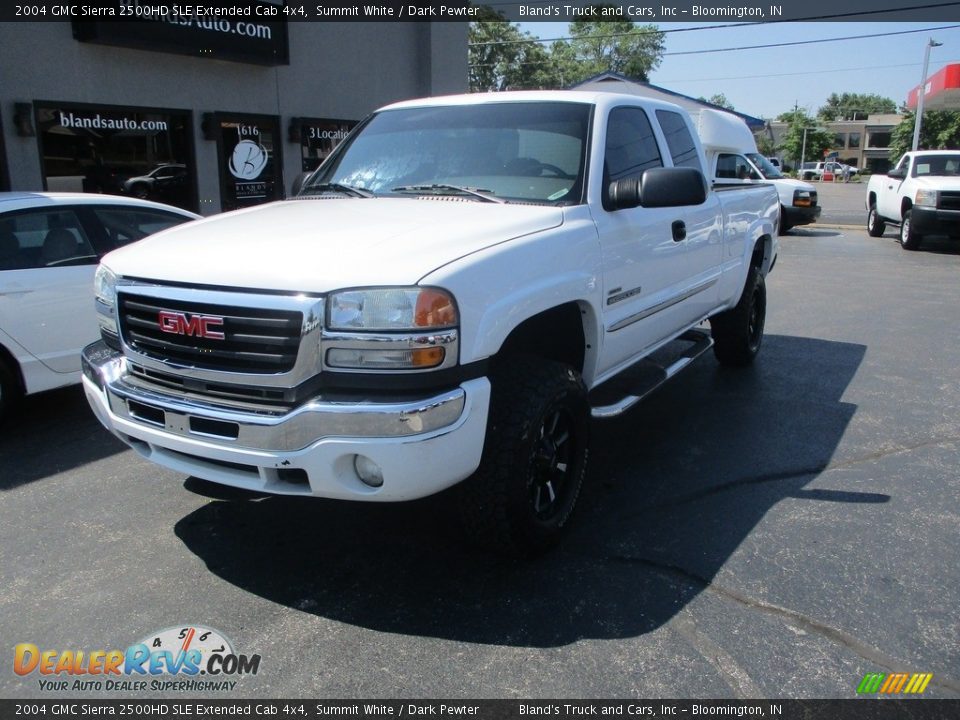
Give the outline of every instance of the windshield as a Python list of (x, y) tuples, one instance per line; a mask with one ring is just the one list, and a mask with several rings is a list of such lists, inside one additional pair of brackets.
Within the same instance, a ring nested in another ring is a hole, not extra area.
[(484, 194), (497, 200), (561, 204), (580, 204), (585, 183), (585, 162), (591, 105), (566, 102), (498, 102), (474, 105), (406, 108), (384, 111), (376, 115), (303, 185), (300, 195), (354, 188), (381, 196), (454, 195), (482, 202)]
[(916, 158), (912, 171), (912, 177), (933, 176), (955, 176), (960, 175), (960, 155), (925, 155)]
[(767, 160), (767, 158), (757, 153), (747, 153), (747, 157), (759, 170), (765, 179), (776, 179), (784, 177), (779, 169)]

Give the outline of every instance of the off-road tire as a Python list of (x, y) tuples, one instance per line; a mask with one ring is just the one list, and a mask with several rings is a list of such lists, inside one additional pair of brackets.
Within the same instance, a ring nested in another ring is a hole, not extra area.
[(911, 222), (912, 210), (907, 210), (903, 215), (900, 228), (899, 241), (902, 248), (906, 250), (918, 250), (922, 241), (922, 237), (918, 234), (912, 231), (911, 226)]
[(758, 267), (751, 267), (740, 299), (735, 307), (710, 318), (711, 334), (714, 341), (714, 355), (722, 365), (740, 367), (748, 365), (753, 362), (761, 347), (765, 322), (766, 300), (765, 281)]
[(886, 223), (877, 212), (875, 205), (871, 205), (868, 214), (866, 225), (867, 232), (869, 236), (877, 238), (883, 236), (886, 229)]
[(578, 499), (586, 469), (588, 450), (589, 410), (585, 387), (578, 373), (563, 363), (524, 356), (505, 359), (492, 377), (492, 400), (483, 455), (478, 470), (458, 487), (457, 499), (461, 524), (469, 540), (483, 549), (507, 556), (522, 557), (538, 554), (556, 543), (567, 525)]

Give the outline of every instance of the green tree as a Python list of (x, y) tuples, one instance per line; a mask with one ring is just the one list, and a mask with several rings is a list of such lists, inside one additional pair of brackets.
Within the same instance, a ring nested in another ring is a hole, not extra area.
[(778, 119), (789, 123), (787, 131), (781, 138), (779, 147), (783, 154), (799, 165), (801, 159), (805, 161), (814, 161), (822, 159), (824, 151), (830, 149), (834, 141), (834, 134), (818, 127), (816, 119), (811, 117), (803, 110), (797, 110), (779, 115)]
[(557, 86), (549, 54), (531, 33), (521, 32), (518, 26), (507, 21), (501, 14), (486, 7), (480, 7), (480, 21), (470, 23), (468, 31), (468, 69), (469, 87), (472, 92), (484, 92), (523, 88), (530, 89), (553, 87)]
[[(921, 128), (918, 149), (943, 149), (960, 147), (960, 111), (924, 111)], [(890, 151), (890, 158), (894, 163), (906, 152), (912, 148), (915, 119), (915, 113), (905, 110), (903, 120), (894, 129), (891, 134)]]
[(612, 14), (617, 6), (595, 5), (598, 13), (611, 13), (597, 20), (577, 20), (569, 25), (570, 40), (556, 41), (551, 47), (551, 56), (554, 62), (554, 72), (567, 85), (573, 84), (605, 71), (615, 72), (635, 80), (646, 82), (652, 70), (659, 66), (664, 50), (664, 36), (655, 25), (637, 25)]
[(868, 114), (895, 113), (897, 109), (896, 103), (891, 99), (874, 94), (846, 93), (839, 94), (834, 93), (829, 96), (825, 104), (818, 109), (817, 114), (818, 119), (825, 122), (843, 120), (866, 119)]
[(700, 101), (709, 103), (729, 110), (733, 110), (735, 109), (733, 105), (726, 97), (723, 93), (716, 93), (708, 99), (702, 96), (698, 98)]

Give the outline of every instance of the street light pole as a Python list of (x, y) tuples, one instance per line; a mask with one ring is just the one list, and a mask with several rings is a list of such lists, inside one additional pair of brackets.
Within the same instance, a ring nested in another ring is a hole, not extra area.
[(918, 93), (918, 100), (912, 146), (912, 151), (916, 151), (918, 147), (921, 128), (924, 105), (928, 69), (930, 52), (931, 48), (943, 45), (936, 41), (931, 37), (925, 47), (924, 59), (922, 75)]
[(798, 177), (802, 177), (803, 166), (805, 158), (805, 152), (807, 136), (807, 132), (812, 128), (808, 128), (804, 127), (803, 130), (803, 136), (801, 156), (799, 171)]

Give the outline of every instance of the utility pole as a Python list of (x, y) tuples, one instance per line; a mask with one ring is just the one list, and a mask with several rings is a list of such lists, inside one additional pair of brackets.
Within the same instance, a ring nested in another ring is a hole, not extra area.
[(930, 51), (931, 48), (943, 45), (935, 41), (931, 36), (925, 48), (923, 67), (921, 82), (919, 87), (917, 109), (915, 119), (915, 124), (912, 147), (913, 152), (918, 149), (924, 106)]

